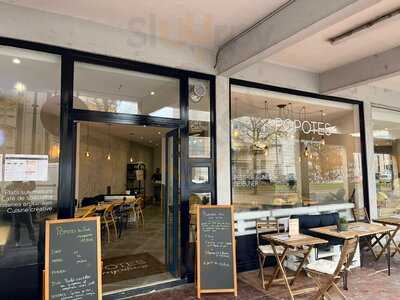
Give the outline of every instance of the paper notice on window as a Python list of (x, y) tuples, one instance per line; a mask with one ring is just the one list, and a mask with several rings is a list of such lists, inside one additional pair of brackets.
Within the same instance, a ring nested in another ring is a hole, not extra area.
[(48, 155), (38, 155), (16, 154), (6, 154), (4, 158), (4, 181), (48, 181)]
[(291, 237), (300, 235), (299, 234), (299, 219), (290, 219), (289, 222), (289, 236)]

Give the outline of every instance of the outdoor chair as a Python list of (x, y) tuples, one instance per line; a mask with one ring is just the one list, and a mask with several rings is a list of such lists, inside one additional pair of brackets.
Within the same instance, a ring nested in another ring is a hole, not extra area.
[[(257, 251), (259, 263), (259, 276), (261, 276), (262, 283), (262, 287), (265, 288), (264, 269), (264, 265), (267, 257), (274, 257), (274, 252), (271, 245), (261, 244), (261, 235), (269, 233), (278, 233), (281, 231), (278, 224), (280, 224), (275, 220), (271, 220), (267, 219), (265, 220), (256, 220), (256, 231), (257, 247)], [(277, 250), (279, 255), (283, 253), (283, 247), (279, 246), (278, 245)]]
[(110, 227), (114, 229), (115, 234), (115, 238), (117, 241), (118, 235), (117, 237), (118, 233), (116, 222), (114, 215), (114, 206), (115, 205), (111, 204), (107, 206), (103, 213), (101, 217), (101, 225), (103, 229), (105, 226), (107, 233), (107, 240), (109, 244), (110, 242)]
[[(378, 245), (382, 248), (384, 247), (380, 240), (385, 236), (384, 234), (377, 237), (370, 237), (362, 238), (360, 241), (360, 250), (366, 249), (371, 251), (372, 255), (374, 256), (375, 260), (379, 258), (378, 257), (375, 252), (373, 248), (377, 245)], [(352, 211), (353, 217), (356, 222), (362, 222), (371, 223), (371, 221), (365, 208), (363, 207), (361, 208), (353, 208)], [(363, 255), (361, 255), (361, 267), (363, 264)], [(362, 250), (361, 253), (363, 252)]]
[[(273, 249), (271, 245), (263, 244), (261, 240), (261, 235), (266, 234), (278, 233), (282, 233), (287, 231), (286, 220), (289, 218), (278, 218), (280, 219), (271, 220), (267, 219), (261, 220), (256, 220), (256, 229), (257, 251), (259, 263), (259, 276), (261, 276), (262, 284), (263, 288), (265, 288), (265, 282), (264, 267), (267, 257), (275, 257)], [(283, 254), (284, 248), (281, 246), (277, 246), (276, 249), (279, 255)], [(301, 251), (294, 251), (290, 251), (290, 255), (298, 255), (304, 253)]]
[(353, 260), (358, 244), (358, 236), (345, 241), (341, 251), (339, 261), (333, 261), (324, 259), (320, 259), (308, 264), (304, 269), (307, 275), (314, 280), (318, 288), (318, 292), (314, 299), (316, 300), (327, 299), (334, 299), (329, 296), (328, 292), (332, 289), (336, 290), (342, 299), (347, 299), (338, 286), (340, 279), (343, 278), (345, 282), (345, 286), (347, 286), (347, 273)]

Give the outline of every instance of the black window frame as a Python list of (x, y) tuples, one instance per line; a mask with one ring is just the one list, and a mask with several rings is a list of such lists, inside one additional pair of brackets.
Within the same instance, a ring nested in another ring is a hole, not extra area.
[[(87, 121), (124, 124), (168, 127), (172, 129), (180, 128), (180, 148), (181, 156), (180, 181), (181, 211), (187, 210), (187, 214), (181, 213), (180, 223), (181, 227), (181, 249), (185, 248), (189, 240), (189, 233), (188, 205), (190, 195), (199, 190), (191, 186), (189, 177), (191, 161), (188, 154), (188, 137), (189, 123), (188, 114), (189, 78), (210, 81), (210, 131), (211, 154), (209, 158), (195, 160), (199, 162), (211, 164), (209, 189), (212, 195), (212, 204), (217, 205), (216, 151), (216, 129), (215, 120), (216, 116), (215, 107), (216, 96), (215, 75), (153, 64), (122, 58), (110, 56), (41, 43), (0, 36), (0, 46), (7, 46), (22, 49), (58, 55), (61, 59), (60, 122), (60, 140), (59, 181), (57, 211), (59, 219), (74, 217), (75, 179), (75, 165), (76, 121)], [(136, 115), (84, 110), (73, 108), (74, 74), (74, 62), (80, 62), (174, 78), (180, 79), (180, 119), (167, 118), (144, 115)], [(181, 277), (189, 278), (193, 275), (183, 271)]]

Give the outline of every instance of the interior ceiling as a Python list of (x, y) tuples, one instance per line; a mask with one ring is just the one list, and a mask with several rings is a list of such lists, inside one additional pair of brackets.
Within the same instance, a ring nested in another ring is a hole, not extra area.
[(384, 0), (369, 8), (338, 23), (271, 56), (266, 61), (280, 64), (312, 72), (319, 73), (332, 69), (387, 50), (400, 45), (400, 18), (394, 18), (394, 20), (366, 31), (334, 46), (327, 40), (343, 33), (396, 9), (400, 8), (400, 4), (399, 0)]
[(0, 0), (2, 2), (23, 6), (45, 11), (79, 18), (99, 23), (163, 38), (211, 49), (215, 49), (236, 34), (242, 31), (286, 2), (288, 0), (251, 0), (251, 6), (248, 0), (201, 0), (170, 0), (166, 1), (154, 0), (72, 0), (68, 1), (62, 0)]
[[(145, 145), (146, 146), (155, 148), (161, 146), (161, 141), (165, 134), (173, 129), (168, 128), (156, 127), (127, 125), (115, 124), (111, 124), (110, 130), (110, 134), (121, 139), (130, 141)], [(86, 135), (87, 125), (91, 128), (95, 128), (104, 132), (107, 133), (109, 129), (108, 128), (109, 125), (105, 123), (89, 122), (79, 122), (83, 135)]]

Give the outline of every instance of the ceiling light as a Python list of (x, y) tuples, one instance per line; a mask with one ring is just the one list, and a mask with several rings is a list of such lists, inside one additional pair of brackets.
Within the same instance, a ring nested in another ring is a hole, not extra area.
[(327, 40), (333, 45), (335, 45), (346, 41), (366, 32), (367, 31), (378, 28), (380, 26), (387, 24), (388, 22), (392, 22), (398, 20), (400, 16), (400, 8), (393, 11), (382, 16), (376, 18), (368, 22), (354, 28), (329, 39)]
[(16, 90), (16, 91), (20, 93), (25, 91), (26, 90), (26, 86), (22, 83), (20, 82), (16, 82), (14, 86), (14, 87)]
[(20, 64), (21, 62), (22, 61), (18, 58), (15, 58), (11, 61), (15, 64)]
[(161, 132), (159, 130), (158, 134), (161, 135)]
[(151, 90), (150, 95), (154, 96), (152, 95), (155, 95), (155, 93), (156, 92), (152, 91)]

